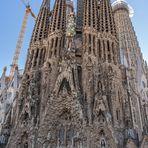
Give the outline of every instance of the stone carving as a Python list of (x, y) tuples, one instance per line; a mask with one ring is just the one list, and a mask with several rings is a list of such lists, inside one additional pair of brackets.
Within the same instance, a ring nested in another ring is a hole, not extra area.
[[(138, 125), (139, 119), (136, 125), (129, 123), (134, 123), (132, 109), (138, 103), (131, 100), (136, 96), (128, 86), (136, 86), (128, 78), (132, 75), (130, 71), (130, 75), (125, 77), (123, 82), (123, 77), (127, 70), (121, 69), (118, 52), (119, 47), (115, 24), (111, 6), (109, 0), (102, 0), (98, 2), (95, 0), (77, 0), (81, 5), (77, 6), (82, 8), (77, 10), (83, 17), (81, 27), (75, 25), (75, 14), (71, 12), (66, 21), (66, 13), (68, 5), (65, 0), (56, 0), (52, 13), (52, 17), (49, 18), (49, 0), (44, 0), (38, 17), (36, 23), (29, 51), (28, 60), (17, 99), (17, 113), (16, 121), (12, 129), (10, 138), (8, 142), (7, 148), (13, 148), (17, 147), (24, 148), (106, 148), (125, 148), (128, 140), (139, 141), (133, 130)], [(117, 111), (120, 110), (120, 120), (119, 120)]]

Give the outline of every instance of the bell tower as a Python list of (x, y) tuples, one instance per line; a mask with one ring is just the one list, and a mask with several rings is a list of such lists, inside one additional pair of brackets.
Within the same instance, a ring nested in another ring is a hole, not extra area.
[(40, 11), (36, 20), (36, 22), (32, 36), (31, 43), (33, 43), (37, 41), (39, 41), (43, 39), (47, 38), (48, 35), (49, 25), (51, 13), (50, 12), (50, 0), (44, 0), (41, 6)]
[[(48, 36), (50, 17), (50, 0), (43, 0), (36, 22), (32, 36), (30, 46), (28, 50), (28, 54), (24, 72), (20, 89), (19, 88), (19, 93), (17, 97), (16, 104), (16, 109), (15, 107), (16, 113), (14, 119), (15, 125), (14, 125), (17, 132), (17, 133), (12, 132), (9, 141), (7, 145), (9, 147), (32, 147), (34, 146), (36, 142), (33, 143), (34, 139), (37, 135), (36, 130), (39, 125), (39, 119), (41, 104), (40, 106), (41, 100), (41, 84), (42, 70), (45, 60), (48, 45), (46, 41)], [(12, 142), (16, 140), (17, 138), (16, 142)], [(33, 127), (32, 129), (29, 127)]]
[[(128, 85), (127, 87), (129, 95), (129, 104), (131, 112), (130, 116), (132, 125), (132, 130), (134, 130), (138, 133), (139, 139), (140, 141), (142, 137), (143, 126), (144, 128), (146, 124), (143, 124), (142, 113), (141, 115), (140, 107), (140, 103), (139, 103), (142, 98), (139, 101), (139, 97), (133, 92), (138, 92), (139, 87), (138, 86), (140, 82), (141, 77), (139, 72), (142, 71), (141, 66), (142, 68), (141, 64), (143, 60), (141, 56), (141, 52), (138, 41), (137, 40), (136, 34), (133, 27), (132, 23), (131, 18), (134, 14), (134, 10), (133, 9), (126, 1), (122, 0), (118, 0), (113, 3), (113, 12), (117, 29), (119, 41), (120, 49), (121, 64), (123, 65), (127, 80), (126, 80)], [(126, 115), (126, 121), (127, 119), (129, 114), (127, 112)], [(139, 92), (141, 91), (140, 89)]]

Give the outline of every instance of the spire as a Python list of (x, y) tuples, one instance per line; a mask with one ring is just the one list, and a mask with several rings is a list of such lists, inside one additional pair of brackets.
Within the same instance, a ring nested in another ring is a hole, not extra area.
[(102, 32), (110, 32), (112, 34), (116, 35), (115, 23), (114, 20), (112, 10), (111, 4), (110, 0), (100, 0), (100, 4), (99, 17), (99, 31)]
[(117, 0), (112, 4), (113, 10), (114, 12), (120, 9), (121, 11), (121, 9), (124, 10), (122, 9), (127, 10), (127, 12), (128, 12), (130, 17), (132, 18), (134, 15), (134, 9), (124, 0)]
[(97, 30), (98, 26), (98, 14), (97, 5), (97, 1), (95, 0), (84, 0), (84, 14), (83, 23), (83, 27), (89, 27), (93, 28)]
[(139, 44), (137, 40), (136, 33), (135, 33), (133, 25), (131, 21), (131, 17), (134, 15), (134, 11), (132, 8), (129, 4), (122, 0), (118, 0), (114, 2), (112, 6), (113, 6), (113, 12), (115, 20), (116, 25), (117, 27), (117, 31), (119, 40), (120, 50), (121, 50), (120, 55), (121, 59), (121, 63), (127, 67), (128, 65), (131, 69), (132, 66), (134, 68), (135, 64), (136, 66), (137, 60), (139, 56), (140, 50)]
[(67, 10), (66, 15), (67, 15), (71, 14), (69, 13), (75, 11), (73, 10), (74, 8), (74, 4), (72, 0), (66, 0), (66, 7), (67, 5), (66, 12)]
[(49, 33), (50, 34), (49, 37), (49, 45), (48, 56), (46, 57), (51, 58), (59, 58), (61, 56), (64, 46), (64, 39), (66, 24), (66, 0), (56, 0), (55, 2), (53, 11), (51, 20), (50, 24)]
[(41, 5), (40, 11), (37, 18), (33, 33), (31, 43), (41, 40), (45, 38), (47, 38), (48, 34), (49, 27), (50, 13), (50, 0), (43, 0), (42, 7)]
[(98, 13), (97, 4), (97, 0), (84, 0), (84, 5), (83, 22), (83, 42), (85, 46), (84, 45), (84, 49), (83, 52), (86, 53), (91, 54), (96, 56), (96, 42), (98, 31)]
[(85, 0), (77, 0), (77, 18), (76, 23), (78, 32), (79, 31), (81, 31), (83, 24), (83, 16), (84, 6), (83, 8), (84, 4), (83, 5), (84, 1)]
[(50, 32), (53, 32), (57, 30), (64, 30), (65, 28), (66, 11), (66, 0), (56, 0), (54, 6), (53, 13), (50, 25)]
[[(98, 30), (100, 34), (97, 42), (98, 46), (98, 57), (100, 62), (104, 62), (111, 63), (117, 65), (118, 65), (119, 61), (119, 50), (117, 36), (115, 23), (113, 14), (110, 0), (100, 0), (98, 4), (99, 4), (99, 26)], [(108, 38), (104, 37), (107, 36), (108, 36)]]
[(43, 0), (42, 7), (48, 7), (46, 8), (50, 9), (50, 0)]

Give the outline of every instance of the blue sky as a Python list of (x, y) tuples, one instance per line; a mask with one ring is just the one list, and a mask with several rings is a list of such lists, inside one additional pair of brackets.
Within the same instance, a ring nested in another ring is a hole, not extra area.
[[(21, 1), (22, 0), (3, 0), (1, 1), (0, 10), (0, 19), (1, 17), (0, 26), (0, 76), (1, 74), (4, 66), (10, 67), (14, 54), (16, 46), (17, 38), (18, 40), (19, 33), (24, 15), (25, 9), (25, 7)], [(138, 39), (139, 43), (145, 59), (148, 61), (148, 28), (147, 30), (148, 22), (148, 10), (147, 8), (148, 4), (148, 0), (127, 0), (130, 5), (134, 8), (135, 14), (132, 20)], [(34, 25), (34, 21), (33, 18), (29, 17), (29, 21), (28, 22), (22, 49), (21, 50), (21, 54), (19, 60), (19, 66), (20, 68), (24, 68), (24, 66), (31, 36)], [(42, 0), (30, 0), (30, 4), (35, 14), (37, 15), (41, 4)], [(53, 5), (53, 0), (51, 0), (51, 1)]]

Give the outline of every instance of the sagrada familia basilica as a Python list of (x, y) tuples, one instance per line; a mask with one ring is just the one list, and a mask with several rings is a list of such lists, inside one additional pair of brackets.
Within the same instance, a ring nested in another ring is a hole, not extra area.
[(33, 32), (28, 52), (25, 68), (23, 74), (17, 69), (11, 83), (6, 78), (6, 67), (0, 80), (0, 147), (3, 148), (148, 148), (148, 67), (143, 58), (131, 20), (133, 13), (132, 8), (123, 0), (117, 0), (112, 5), (110, 0), (77, 0), (77, 6), (75, 9), (72, 0), (55, 0), (53, 10), (50, 6), (50, 0), (43, 0), (36, 22)]

